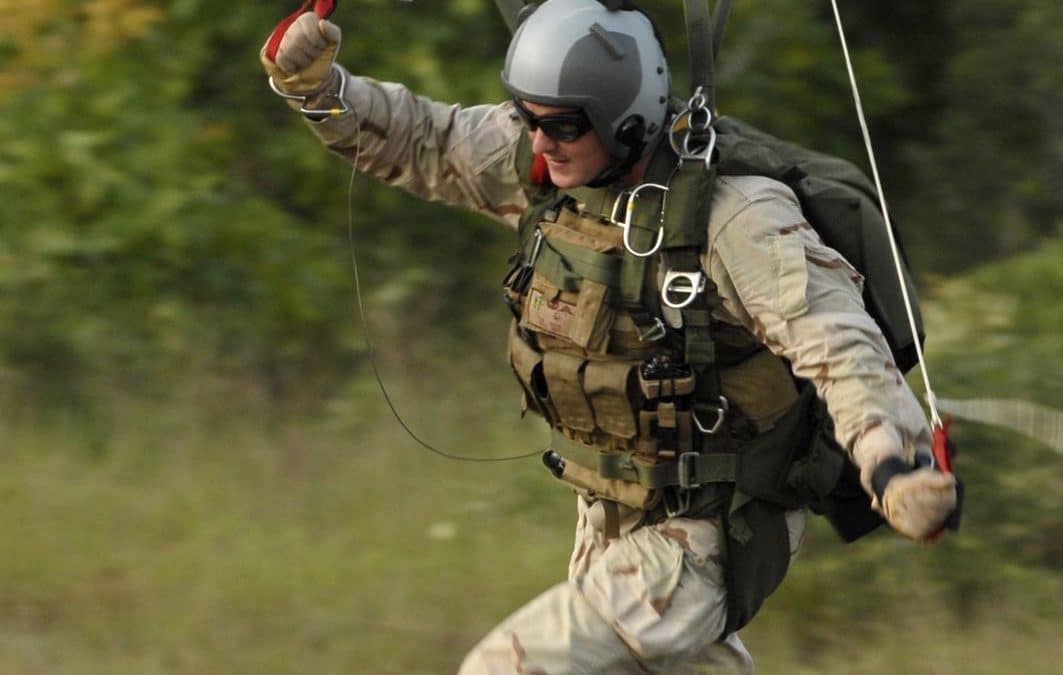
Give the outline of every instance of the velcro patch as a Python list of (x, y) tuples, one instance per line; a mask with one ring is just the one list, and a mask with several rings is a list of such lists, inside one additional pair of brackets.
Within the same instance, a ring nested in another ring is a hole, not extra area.
[(525, 327), (562, 338), (570, 338), (572, 326), (576, 316), (576, 304), (563, 300), (559, 294), (553, 298), (548, 298), (541, 289), (533, 287), (530, 291), (526, 308), (522, 320)]

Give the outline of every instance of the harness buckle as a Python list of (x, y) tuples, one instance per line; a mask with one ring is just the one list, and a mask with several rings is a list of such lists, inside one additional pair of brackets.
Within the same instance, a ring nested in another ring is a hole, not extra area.
[(715, 128), (709, 127), (708, 131), (709, 139), (702, 149), (691, 150), (690, 145), (693, 134), (688, 134), (683, 141), (683, 152), (678, 154), (681, 162), (687, 160), (695, 160), (704, 161), (706, 169), (711, 168), (712, 157), (715, 147), (717, 139), (717, 134)]
[(684, 491), (688, 491), (692, 488), (700, 487), (700, 483), (696, 481), (696, 463), (699, 453), (691, 451), (681, 453), (678, 458), (677, 472), (679, 483), (679, 488)]
[(725, 420), (729, 408), (729, 404), (726, 398), (722, 394), (719, 398), (719, 407), (714, 409), (716, 416), (714, 423), (710, 427), (706, 427), (699, 418), (695, 409), (691, 411), (693, 419), (698, 430), (707, 435), (713, 435), (717, 433)]
[[(674, 309), (683, 309), (692, 303), (700, 294), (704, 292), (707, 284), (707, 277), (701, 270), (694, 272), (687, 272), (670, 270), (666, 273), (661, 292), (661, 297), (664, 304)], [(669, 296), (674, 293), (684, 295), (680, 301), (673, 302)]]

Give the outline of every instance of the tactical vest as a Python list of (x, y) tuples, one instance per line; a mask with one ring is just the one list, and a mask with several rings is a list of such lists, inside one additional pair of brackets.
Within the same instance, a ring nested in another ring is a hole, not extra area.
[[(518, 227), (520, 245), (504, 283), (506, 300), (514, 315), (508, 338), (508, 357), (523, 390), (523, 409), (543, 417), (551, 427), (553, 439), (542, 460), (557, 478), (606, 506), (606, 533), (616, 535), (616, 503), (647, 511), (650, 522), (673, 516), (721, 518), (727, 540), (728, 633), (745, 625), (783, 578), (790, 559), (784, 511), (805, 506), (828, 517), (844, 540), (852, 541), (881, 524), (859, 482), (857, 469), (835, 443), (831, 419), (809, 383), (794, 379), (786, 361), (773, 355), (745, 329), (717, 320), (711, 313), (720, 300), (707, 276), (695, 276), (706, 248), (710, 206), (716, 173), (768, 175), (792, 186), (813, 226), (867, 276), (865, 300), (905, 370), (913, 336), (897, 325), (899, 292), (883, 292), (885, 273), (864, 260), (863, 249), (876, 226), (867, 179), (849, 164), (778, 141), (743, 124), (725, 119), (716, 121), (721, 133), (718, 160), (711, 165), (679, 161), (666, 142), (657, 150), (647, 171), (646, 184), (667, 185), (669, 192), (651, 187), (634, 194), (610, 188), (562, 190), (530, 181), (531, 143), (523, 138), (515, 160), (530, 204)], [(684, 296), (687, 303), (663, 322), (662, 286)], [(621, 214), (629, 214), (627, 230), (616, 226)], [(660, 253), (633, 254), (652, 250), (660, 242)]]

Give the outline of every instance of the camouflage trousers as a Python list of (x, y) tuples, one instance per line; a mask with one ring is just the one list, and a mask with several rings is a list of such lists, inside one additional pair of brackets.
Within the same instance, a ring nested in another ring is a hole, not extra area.
[[(753, 661), (737, 634), (722, 635), (726, 618), (726, 595), (723, 576), (722, 530), (716, 520), (673, 518), (654, 525), (638, 526), (641, 514), (627, 513), (620, 538), (610, 541), (604, 536), (600, 505), (589, 504), (581, 498), (574, 551), (570, 563), (568, 581), (552, 587), (502, 622), (467, 655), (458, 675), (621, 675), (717, 673), (753, 673)], [(803, 540), (806, 518), (802, 510), (787, 513), (792, 561)]]

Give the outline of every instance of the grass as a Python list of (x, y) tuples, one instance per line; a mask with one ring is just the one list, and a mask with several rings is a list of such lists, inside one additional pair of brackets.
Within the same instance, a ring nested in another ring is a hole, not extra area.
[[(131, 396), (102, 387), (89, 405), (44, 413), (9, 395), (0, 431), (0, 675), (340, 674), (418, 675), (455, 672), (465, 651), (505, 615), (563, 577), (572, 537), (573, 497), (550, 478), (535, 458), (503, 463), (453, 462), (427, 453), (398, 429), (369, 378), (359, 379), (317, 409), (272, 403), (258, 390), (204, 375), (185, 374), (164, 387), (165, 397)], [(960, 673), (1057, 673), (1063, 658), (1062, 576), (1056, 559), (1037, 564), (1036, 552), (1056, 550), (1029, 539), (1029, 528), (1011, 531), (1017, 523), (1056, 523), (1057, 517), (1031, 511), (1033, 503), (1049, 504), (1059, 471), (1042, 466), (1038, 501), (1018, 486), (983, 482), (984, 471), (968, 474), (972, 503), (962, 535), (928, 549), (886, 534), (845, 547), (817, 520), (796, 568), (743, 635), (763, 674)], [(497, 458), (538, 449), (546, 439), (535, 420), (518, 421), (515, 389), (495, 353), (463, 358), (460, 374), (423, 377), (419, 365), (389, 378), (393, 397), (416, 432), (450, 452)], [(1009, 523), (995, 504), (1026, 516)], [(385, 371), (397, 373), (400, 365), (385, 355)]]

